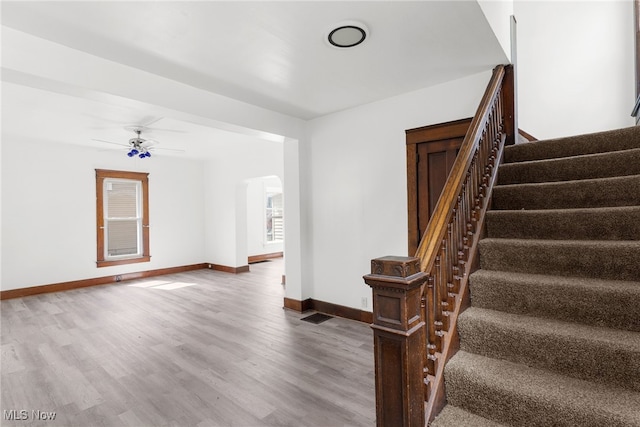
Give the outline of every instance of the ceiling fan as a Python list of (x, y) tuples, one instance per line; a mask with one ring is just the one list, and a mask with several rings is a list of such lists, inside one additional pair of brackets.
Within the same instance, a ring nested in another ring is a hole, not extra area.
[(133, 157), (146, 158), (151, 157), (151, 151), (158, 149), (159, 150), (163, 150), (179, 152), (184, 152), (184, 150), (163, 148), (156, 147), (160, 143), (156, 140), (152, 139), (146, 139), (142, 138), (142, 132), (150, 129), (144, 126), (127, 126), (123, 129), (134, 132), (136, 136), (130, 139), (127, 144), (108, 141), (100, 139), (91, 139), (95, 141), (126, 147), (128, 148), (127, 157)]

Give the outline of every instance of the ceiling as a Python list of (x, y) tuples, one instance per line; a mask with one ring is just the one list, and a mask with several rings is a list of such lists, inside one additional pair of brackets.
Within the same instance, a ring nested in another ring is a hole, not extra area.
[[(301, 119), (306, 120), (487, 70), (506, 59), (476, 1), (257, 1), (68, 1), (6, 1), (2, 3), (1, 17), (3, 26), (200, 89)], [(24, 135), (26, 131), (34, 139), (57, 139), (61, 142), (129, 138), (122, 126), (156, 120), (154, 126), (180, 132), (157, 132), (152, 136), (170, 148), (180, 148), (184, 135), (213, 142), (224, 135), (233, 139), (228, 132), (170, 117), (170, 112), (122, 100), (111, 99), (106, 103), (77, 94), (64, 94), (10, 81), (3, 78), (3, 133)], [(335, 25), (348, 20), (358, 20), (368, 27), (370, 34), (363, 44), (351, 49), (338, 49), (325, 42), (326, 35)]]

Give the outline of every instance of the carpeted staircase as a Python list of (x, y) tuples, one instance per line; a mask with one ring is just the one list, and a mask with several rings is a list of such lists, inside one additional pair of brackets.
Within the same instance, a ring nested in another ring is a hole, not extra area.
[(459, 316), (460, 351), (446, 364), (445, 375), (447, 405), (431, 426), (571, 426), (590, 427), (640, 426), (640, 126), (619, 130), (523, 144), (506, 147), (486, 224), (487, 237), (480, 241), (480, 269), (470, 276), (471, 306)]

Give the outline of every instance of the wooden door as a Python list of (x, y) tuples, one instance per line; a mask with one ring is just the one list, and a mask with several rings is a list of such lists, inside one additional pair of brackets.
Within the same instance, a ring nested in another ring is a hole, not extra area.
[(406, 131), (407, 153), (408, 222), (408, 254), (413, 255), (416, 251), (429, 220), (433, 212), (471, 121), (471, 118), (462, 120), (423, 127)]

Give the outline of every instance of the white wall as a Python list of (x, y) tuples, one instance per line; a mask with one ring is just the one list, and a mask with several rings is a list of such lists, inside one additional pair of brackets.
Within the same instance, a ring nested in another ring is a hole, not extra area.
[[(301, 156), (306, 177), (302, 194), (308, 195), (309, 227), (308, 245), (312, 263), (311, 277), (305, 281), (303, 296), (351, 307), (371, 310), (371, 289), (363, 283), (362, 275), (370, 273), (370, 259), (388, 255), (407, 255), (407, 215), (406, 150), (405, 129), (470, 117), (474, 114), (492, 74), (488, 71), (483, 73), (316, 119), (309, 122), (307, 142), (308, 156)], [(360, 300), (367, 297), (368, 307), (362, 307)]]
[(239, 145), (225, 151), (220, 157), (207, 161), (205, 169), (205, 255), (207, 262), (230, 267), (237, 267), (247, 265), (248, 250), (247, 205), (247, 181), (253, 178), (276, 175), (283, 176), (284, 164), (283, 143), (263, 141), (252, 145)]
[(613, 129), (633, 125), (633, 120), (630, 116), (634, 103), (634, 42), (632, 1), (517, 1), (513, 5), (518, 25), (518, 63), (519, 127), (540, 139)]
[(309, 198), (308, 190), (303, 193), (302, 189), (309, 190), (309, 173), (303, 173), (303, 167), (309, 164), (307, 137), (302, 141), (286, 138), (283, 144), (284, 177), (282, 181), (284, 197), (285, 236), (284, 249), (286, 282), (285, 289), (286, 297), (300, 301), (309, 298), (308, 289), (312, 279), (312, 259), (310, 247), (311, 237)]
[(478, 0), (478, 3), (481, 9), (493, 31), (507, 58), (511, 59), (511, 32), (510, 27), (511, 17), (514, 13), (514, 4), (513, 0)]
[[(128, 158), (122, 151), (105, 152), (74, 145), (19, 141), (2, 136), (2, 272), (1, 289), (5, 290), (106, 276), (131, 272), (201, 263), (205, 261), (204, 254), (205, 241), (201, 232), (204, 227), (203, 178), (203, 162), (154, 156), (152, 162)], [(96, 268), (96, 205), (95, 168), (149, 172), (150, 242), (151, 262), (100, 268)]]

